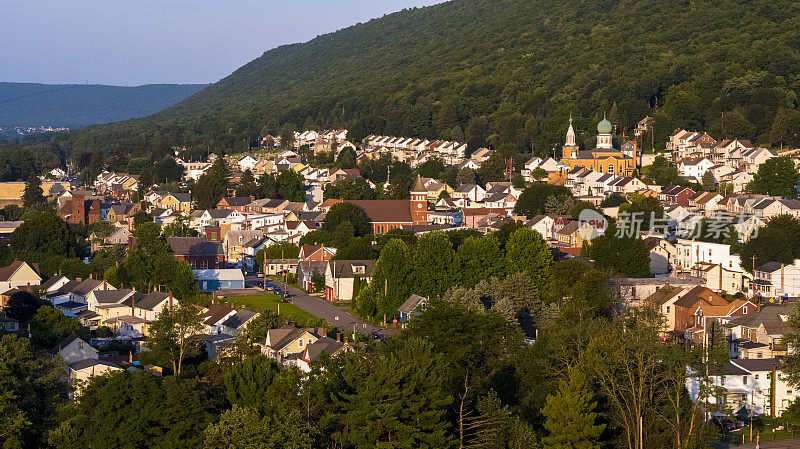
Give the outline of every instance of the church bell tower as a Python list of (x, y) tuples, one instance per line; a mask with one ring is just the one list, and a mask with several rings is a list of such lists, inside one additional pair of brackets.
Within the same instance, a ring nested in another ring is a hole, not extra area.
[(410, 192), (410, 209), (412, 220), (414, 225), (423, 225), (427, 224), (427, 191), (420, 177), (418, 176), (416, 181)]

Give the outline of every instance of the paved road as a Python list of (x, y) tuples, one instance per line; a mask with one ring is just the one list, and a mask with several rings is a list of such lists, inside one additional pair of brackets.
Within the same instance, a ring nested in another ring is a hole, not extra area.
[[(760, 442), (758, 449), (800, 449), (800, 439), (796, 439), (794, 440), (784, 440), (772, 442), (766, 441)], [(721, 443), (712, 443), (712, 447), (716, 449), (754, 449), (757, 447), (755, 443), (742, 445), (734, 445), (726, 443)]]
[[(335, 326), (345, 332), (352, 332), (354, 324), (358, 332), (364, 334), (375, 332), (385, 335), (391, 332), (388, 330), (375, 327), (368, 323), (325, 301), (312, 296), (303, 291), (290, 286), (286, 286), (281, 282), (269, 280), (267, 281), (290, 293), (290, 300), (292, 304), (315, 316), (323, 319), (333, 326)], [(246, 281), (247, 285), (254, 284), (261, 280), (253, 276), (247, 276)]]

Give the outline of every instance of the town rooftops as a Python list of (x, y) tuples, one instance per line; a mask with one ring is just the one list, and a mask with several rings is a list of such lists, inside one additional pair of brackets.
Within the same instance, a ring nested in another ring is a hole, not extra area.
[(77, 295), (85, 296), (103, 284), (103, 281), (95, 279), (86, 279), (69, 292)]
[(222, 323), (222, 325), (230, 328), (237, 329), (249, 321), (259, 313), (244, 309), (239, 309), (234, 315), (230, 316), (227, 320)]
[(69, 366), (72, 370), (77, 371), (90, 368), (97, 366), (104, 366), (112, 368), (121, 369), (118, 365), (108, 361), (104, 361), (92, 358), (88, 358), (73, 363)]
[(138, 297), (134, 305), (137, 308), (147, 310), (153, 310), (157, 306), (170, 297), (169, 293), (154, 291), (139, 299)]
[(95, 291), (94, 294), (95, 300), (100, 304), (113, 304), (122, 302), (134, 293), (134, 291), (130, 289), (120, 289), (118, 290), (105, 290)]
[(315, 342), (307, 346), (302, 357), (309, 362), (317, 360), (321, 354), (325, 353), (329, 355), (334, 355), (345, 347), (346, 343), (341, 342), (325, 336), (321, 337)]
[(409, 223), (413, 222), (411, 211), (411, 204), (409, 200), (347, 200), (347, 202), (361, 207), (366, 213), (373, 223)]
[[(8, 266), (0, 268), (0, 281), (8, 281), (19, 269), (22, 265), (27, 264), (23, 261), (16, 260)], [(39, 274), (38, 264), (28, 265), (33, 269), (35, 273)]]
[(662, 305), (667, 302), (674, 297), (684, 291), (683, 287), (668, 285), (668, 284), (663, 287), (659, 289), (644, 300), (647, 302), (656, 305)]

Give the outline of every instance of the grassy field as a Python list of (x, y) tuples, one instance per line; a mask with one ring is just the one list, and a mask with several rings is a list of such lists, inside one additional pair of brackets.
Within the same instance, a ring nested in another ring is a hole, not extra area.
[(314, 316), (291, 303), (281, 303), (281, 297), (277, 295), (269, 293), (256, 295), (231, 297), (223, 299), (236, 309), (244, 305), (247, 309), (260, 312), (267, 311), (277, 312), (279, 302), (280, 304), (280, 315), (288, 318), (301, 325), (313, 325), (316, 323), (322, 324), (323, 320)]

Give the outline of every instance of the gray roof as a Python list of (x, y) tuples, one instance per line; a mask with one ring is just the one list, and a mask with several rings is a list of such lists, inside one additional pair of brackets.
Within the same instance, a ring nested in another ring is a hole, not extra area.
[(756, 269), (756, 271), (764, 272), (768, 272), (771, 273), (780, 270), (782, 265), (780, 262), (772, 261), (764, 264)]
[(375, 264), (375, 260), (341, 260), (333, 261), (330, 262), (335, 277), (340, 278), (354, 278), (356, 274), (353, 271), (353, 266), (364, 266), (364, 273), (360, 273), (357, 275), (364, 277), (371, 277)]
[(46, 290), (53, 286), (54, 284), (62, 279), (68, 279), (65, 277), (60, 275), (57, 275), (50, 277), (47, 281), (40, 285), (40, 289)]
[(406, 314), (410, 313), (419, 306), (420, 303), (427, 300), (426, 298), (416, 294), (412, 294), (398, 309), (398, 311)]
[(240, 309), (233, 315), (226, 320), (222, 325), (231, 328), (238, 329), (249, 321), (258, 314), (258, 313), (244, 309)]
[(154, 291), (142, 297), (141, 299), (137, 298), (135, 305), (136, 308), (147, 310), (153, 310), (153, 308), (160, 304), (169, 298), (170, 294), (162, 292)]
[(309, 361), (313, 361), (319, 358), (319, 356), (323, 353), (334, 355), (343, 348), (346, 344), (344, 343), (325, 336), (326, 337), (320, 337), (317, 341), (306, 347)]
[(768, 335), (783, 335), (788, 329), (787, 325), (780, 315), (790, 315), (792, 307), (790, 306), (772, 305), (763, 306), (758, 310), (729, 321), (732, 324), (753, 329), (758, 328), (762, 323)]
[(95, 279), (86, 279), (72, 289), (70, 292), (77, 295), (85, 296), (92, 291), (101, 285), (102, 281)]
[(771, 358), (769, 359), (740, 359), (732, 360), (732, 363), (749, 372), (758, 372), (771, 371), (774, 364), (777, 369), (781, 369), (783, 364), (781, 359), (775, 358)]
[(216, 219), (226, 218), (235, 210), (231, 209), (209, 209), (207, 211), (211, 217), (211, 218)]
[(121, 289), (119, 290), (104, 290), (96, 291), (94, 294), (95, 299), (97, 300), (98, 304), (107, 304), (120, 303), (134, 292), (130, 289)]
[(70, 365), (70, 368), (74, 370), (80, 370), (90, 368), (94, 366), (104, 366), (121, 369), (119, 366), (111, 362), (98, 360), (99, 359), (88, 358), (75, 362)]

